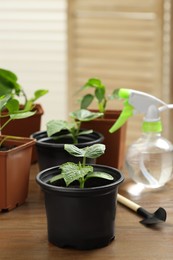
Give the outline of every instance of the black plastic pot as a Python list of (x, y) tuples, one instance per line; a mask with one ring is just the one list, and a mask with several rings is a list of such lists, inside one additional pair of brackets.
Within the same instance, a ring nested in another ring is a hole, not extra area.
[[(40, 170), (42, 170), (55, 166), (59, 165), (68, 161), (78, 162), (80, 159), (71, 155), (67, 152), (64, 149), (64, 144), (71, 144), (73, 143), (72, 138), (68, 137), (65, 137), (55, 141), (52, 137), (48, 137), (46, 131), (40, 131), (33, 134), (32, 138), (36, 139), (36, 148), (38, 160), (38, 162)], [(104, 138), (102, 134), (98, 132), (92, 132), (94, 133), (79, 136), (78, 141), (77, 147), (81, 148), (92, 145), (98, 143), (102, 143)], [(95, 160), (87, 160), (87, 163), (95, 163)], [(57, 135), (55, 136), (61, 135), (66, 133), (66, 131), (62, 131)]]
[(37, 183), (40, 185), (45, 194), (45, 204), (47, 216), (48, 234), (48, 240), (55, 245), (61, 247), (67, 247), (79, 249), (92, 249), (106, 246), (115, 238), (115, 221), (118, 186), (124, 179), (121, 173), (117, 169), (107, 166), (97, 165), (93, 165), (95, 171), (103, 171), (108, 173), (115, 177), (113, 181), (97, 178), (92, 178), (86, 182), (86, 187), (82, 189), (75, 187), (64, 187), (62, 182), (60, 186), (55, 186), (48, 184), (49, 179), (57, 174), (59, 170), (58, 166), (47, 169), (39, 173), (36, 178)]

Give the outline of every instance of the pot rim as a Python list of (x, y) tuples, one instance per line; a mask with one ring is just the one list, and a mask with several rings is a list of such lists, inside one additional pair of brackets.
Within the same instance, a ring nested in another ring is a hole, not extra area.
[[(21, 137), (21, 139), (19, 139), (16, 135), (16, 139), (15, 140), (15, 136), (12, 138), (9, 137), (6, 141), (5, 139), (4, 145), (11, 144), (15, 145), (14, 147), (8, 150), (2, 151), (0, 151), (0, 155), (2, 156), (3, 155), (8, 155), (10, 153), (15, 153), (17, 151), (21, 150), (25, 147), (27, 147), (35, 145), (35, 139), (26, 137)], [(8, 135), (0, 135), (0, 139), (2, 139), (4, 137), (8, 137)]]
[[(41, 146), (60, 147), (62, 147), (64, 150), (64, 145), (65, 143), (69, 143), (74, 144), (70, 142), (54, 143), (46, 142), (46, 140), (51, 140), (54, 138), (52, 137), (48, 137), (47, 135), (47, 131), (39, 131), (35, 133), (30, 136), (36, 140), (36, 147), (37, 145)], [(86, 145), (84, 146), (96, 143), (102, 143), (104, 139), (104, 137), (102, 133), (98, 132), (93, 130), (93, 132), (89, 134), (80, 135), (79, 138), (79, 139), (81, 138), (82, 139), (86, 137), (87, 138), (92, 137), (93, 135), (93, 139), (88, 140), (80, 142), (81, 143), (79, 143), (75, 145), (79, 147), (84, 145)], [(39, 138), (39, 135), (43, 135), (41, 136), (43, 137)], [(45, 136), (42, 136), (44, 135), (45, 133)], [(69, 138), (68, 136), (67, 138)], [(70, 139), (71, 141), (71, 138)]]
[[(106, 172), (110, 174), (114, 177), (114, 180), (106, 184), (100, 186), (88, 187), (81, 188), (79, 187), (69, 187), (55, 186), (47, 183), (48, 179), (48, 177), (52, 171), (60, 169), (59, 168), (59, 166), (54, 166), (50, 168), (45, 169), (38, 173), (36, 177), (36, 181), (43, 189), (44, 190), (48, 190), (60, 192), (65, 193), (76, 193), (80, 194), (90, 192), (96, 192), (100, 190), (110, 189), (118, 185), (124, 181), (124, 177), (120, 170), (117, 169), (110, 166), (97, 164), (89, 164), (95, 168), (103, 168), (108, 170)], [(44, 181), (42, 179), (44, 175), (46, 179), (46, 181)], [(116, 173), (117, 175), (117, 179), (115, 179)], [(113, 175), (110, 173), (114, 173)]]

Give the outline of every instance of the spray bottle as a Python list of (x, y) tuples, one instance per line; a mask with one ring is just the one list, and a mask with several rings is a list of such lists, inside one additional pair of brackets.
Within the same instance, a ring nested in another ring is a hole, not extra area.
[(117, 97), (125, 100), (124, 104), (124, 108), (120, 116), (113, 126), (110, 128), (109, 132), (112, 133), (118, 129), (126, 122), (128, 118), (138, 113), (140, 114), (144, 114), (144, 117), (142, 127), (142, 136), (128, 148), (126, 156), (125, 164), (130, 177), (137, 183), (143, 184), (146, 188), (158, 188), (164, 185), (169, 181), (170, 181), (173, 175), (173, 146), (171, 142), (166, 139), (161, 135), (162, 129), (162, 124), (160, 118), (160, 112), (169, 109), (173, 109), (173, 104), (167, 104), (161, 100), (155, 97), (144, 92), (128, 89), (117, 89)]

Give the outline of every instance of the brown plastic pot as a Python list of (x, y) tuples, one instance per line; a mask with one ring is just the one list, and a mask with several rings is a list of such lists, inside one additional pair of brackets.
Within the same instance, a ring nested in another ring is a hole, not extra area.
[[(20, 205), (24, 203), (27, 197), (28, 193), (29, 180), (29, 176), (31, 161), (32, 150), (35, 140), (30, 138), (24, 138), (20, 140), (14, 139), (15, 140), (10, 139), (5, 141), (4, 145), (12, 148), (4, 151), (0, 151), (0, 211), (7, 211), (15, 208)], [(3, 138), (0, 136), (0, 140)]]
[[(32, 117), (30, 117), (18, 120), (14, 120), (9, 123), (2, 131), (2, 134), (6, 135), (10, 135), (24, 137), (29, 137), (35, 132), (40, 131), (41, 125), (41, 118), (44, 113), (44, 111), (41, 105), (40, 104), (36, 104), (35, 106), (36, 112)], [(37, 154), (36, 149), (37, 148), (33, 147), (32, 157), (31, 162), (34, 163), (37, 161)], [(0, 125), (4, 124), (8, 119), (10, 117), (3, 117), (5, 118), (0, 118)]]
[[(123, 167), (124, 161), (125, 150), (126, 132), (126, 124), (125, 124), (119, 129), (115, 132), (111, 134), (110, 132), (109, 134), (109, 130), (118, 118), (120, 116), (121, 110), (107, 110), (103, 118), (99, 118), (91, 121), (82, 123), (82, 127), (88, 129), (92, 129), (99, 132), (103, 134), (104, 138), (103, 142), (106, 146), (106, 150), (104, 155), (97, 159), (97, 163), (100, 164), (106, 165), (120, 169)], [(98, 110), (91, 110), (95, 112)]]

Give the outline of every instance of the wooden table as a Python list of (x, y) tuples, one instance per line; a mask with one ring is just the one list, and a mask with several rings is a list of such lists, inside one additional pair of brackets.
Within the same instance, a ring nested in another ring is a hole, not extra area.
[(83, 260), (87, 259), (92, 260), (111, 260), (115, 259), (138, 260), (143, 260), (161, 259), (166, 260), (173, 259), (173, 180), (161, 190), (149, 192), (143, 192), (139, 195), (132, 195), (130, 191), (127, 192), (131, 186), (127, 180), (119, 188), (119, 193), (131, 199), (144, 207), (149, 211), (153, 212), (160, 206), (164, 207), (168, 213), (167, 221), (158, 226), (152, 228), (144, 226), (138, 222), (142, 219), (130, 210), (119, 204), (117, 205), (116, 226), (116, 238), (108, 247), (90, 251), (80, 251), (69, 249), (65, 249), (59, 248), (49, 243), (47, 239), (47, 228), (45, 211), (44, 206), (43, 194), (35, 181), (35, 175), (39, 172), (38, 165), (36, 164), (31, 166), (30, 184), (28, 197), (26, 203), (12, 211), (5, 213), (0, 213), (0, 259), (31, 260), (58, 259)]

